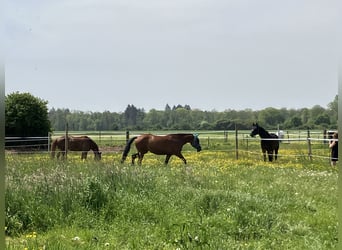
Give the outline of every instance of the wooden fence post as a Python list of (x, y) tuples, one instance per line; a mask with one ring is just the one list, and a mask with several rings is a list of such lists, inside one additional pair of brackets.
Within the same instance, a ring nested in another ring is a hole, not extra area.
[(48, 152), (50, 155), (51, 147), (51, 134), (53, 133), (49, 132), (48, 133)]
[(308, 128), (307, 132), (307, 136), (308, 148), (308, 155), (311, 162), (312, 160), (312, 155), (311, 140), (310, 135), (310, 131)]
[(68, 124), (66, 121), (65, 128), (65, 159), (67, 159), (68, 149)]
[(238, 133), (237, 126), (235, 123), (235, 145), (236, 155), (236, 159), (237, 161), (239, 157), (238, 152)]

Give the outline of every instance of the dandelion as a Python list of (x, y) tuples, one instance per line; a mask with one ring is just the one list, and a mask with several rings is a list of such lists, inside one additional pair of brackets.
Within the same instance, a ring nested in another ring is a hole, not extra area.
[(73, 238), (73, 241), (79, 241), (81, 239), (77, 236)]
[(32, 234), (28, 234), (27, 233), (26, 238), (36, 238), (37, 237), (37, 233), (35, 232), (30, 233)]

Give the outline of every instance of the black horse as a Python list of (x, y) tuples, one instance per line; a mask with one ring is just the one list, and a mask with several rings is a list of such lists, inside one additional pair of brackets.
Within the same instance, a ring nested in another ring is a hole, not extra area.
[[(255, 125), (253, 122), (253, 128), (250, 134), (253, 137), (258, 134), (262, 138), (261, 141), (261, 146), (264, 158), (264, 161), (266, 161), (266, 153), (267, 151), (269, 161), (272, 162), (273, 160), (273, 151), (275, 154), (275, 160), (277, 160), (277, 156), (279, 147), (279, 142), (278, 137), (276, 134), (267, 132), (264, 128), (260, 127), (257, 123)], [(276, 139), (277, 140), (272, 140), (272, 139)]]

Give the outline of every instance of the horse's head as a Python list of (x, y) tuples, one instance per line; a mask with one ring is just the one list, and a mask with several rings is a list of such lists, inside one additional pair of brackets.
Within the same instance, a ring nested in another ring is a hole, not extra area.
[(250, 135), (252, 137), (253, 137), (258, 134), (259, 134), (259, 127), (257, 123), (253, 123), (252, 128)]
[(192, 147), (194, 147), (197, 151), (198, 152), (202, 151), (201, 150), (201, 147), (199, 139), (197, 134), (192, 135), (194, 136), (194, 138), (192, 142), (191, 143)]
[(102, 152), (98, 151), (96, 151), (95, 153), (94, 151), (94, 156), (95, 160), (101, 160), (101, 158)]

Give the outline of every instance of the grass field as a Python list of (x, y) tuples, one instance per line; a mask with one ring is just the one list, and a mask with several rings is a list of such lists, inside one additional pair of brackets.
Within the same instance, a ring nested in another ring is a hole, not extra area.
[(235, 161), (234, 152), (214, 151), (205, 150), (199, 153), (190, 150), (183, 152), (189, 164), (185, 166), (178, 158), (171, 158), (169, 166), (163, 166), (164, 157), (147, 154), (141, 166), (131, 166), (128, 159), (123, 165), (119, 163), (121, 155), (116, 153), (105, 153), (101, 162), (94, 162), (91, 156), (87, 161), (81, 161), (79, 155), (70, 154), (66, 162), (51, 160), (47, 154), (7, 154), (6, 195), (6, 239), (7, 249), (335, 249), (337, 244), (337, 170), (331, 168), (326, 160), (309, 161), (303, 158), (281, 158), (275, 163), (264, 163), (259, 155), (251, 158), (243, 157)]

